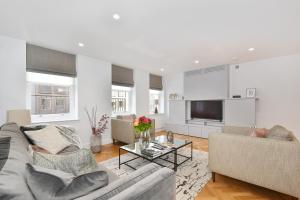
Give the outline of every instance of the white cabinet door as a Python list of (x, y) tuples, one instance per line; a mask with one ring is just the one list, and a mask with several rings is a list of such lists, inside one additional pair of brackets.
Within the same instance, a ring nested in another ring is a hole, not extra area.
[(188, 127), (187, 125), (173, 124), (168, 123), (168, 124), (165, 125), (165, 130), (167, 131), (171, 131), (175, 133), (183, 134), (187, 135), (188, 133)]
[(189, 125), (189, 135), (192, 136), (198, 137), (202, 137), (202, 126), (197, 126)]
[(170, 100), (169, 103), (169, 122), (173, 124), (185, 124), (185, 109), (185, 101), (181, 100)]
[(202, 132), (202, 137), (204, 138), (208, 138), (209, 133), (221, 133), (222, 131), (222, 127), (205, 126), (204, 127), (203, 125)]

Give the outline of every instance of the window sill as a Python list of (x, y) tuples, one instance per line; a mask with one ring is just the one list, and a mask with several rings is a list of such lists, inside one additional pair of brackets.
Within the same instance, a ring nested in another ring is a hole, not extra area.
[(46, 115), (42, 116), (38, 115), (33, 115), (31, 116), (32, 120), (32, 123), (44, 123), (57, 122), (74, 121), (79, 121), (79, 118), (75, 116), (69, 116), (71, 115), (65, 116), (54, 116)]
[(156, 113), (151, 113), (146, 116), (164, 116), (166, 114), (164, 113), (160, 113), (154, 114)]

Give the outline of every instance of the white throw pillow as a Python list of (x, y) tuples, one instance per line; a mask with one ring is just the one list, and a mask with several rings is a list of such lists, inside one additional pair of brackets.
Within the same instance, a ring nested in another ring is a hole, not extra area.
[(67, 147), (71, 145), (71, 143), (69, 142), (62, 136), (61, 135), (55, 126), (51, 125), (40, 130), (32, 131), (25, 131), (25, 133), (29, 138), (33, 140), (34, 144), (47, 150), (52, 154), (56, 154)]

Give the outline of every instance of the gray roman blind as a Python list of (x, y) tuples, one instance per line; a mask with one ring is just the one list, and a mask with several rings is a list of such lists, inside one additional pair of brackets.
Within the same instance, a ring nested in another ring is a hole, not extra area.
[(149, 81), (150, 89), (157, 90), (162, 90), (163, 88), (162, 80), (162, 76), (154, 75), (155, 74), (150, 74), (149, 79)]
[(134, 85), (133, 73), (133, 69), (131, 69), (115, 65), (112, 65), (112, 85), (124, 86), (129, 87), (133, 87)]
[(46, 73), (48, 74), (61, 75), (65, 76), (76, 77), (77, 73), (76, 72), (76, 57), (75, 55), (62, 52), (45, 48), (29, 44), (26, 44), (26, 70), (30, 72)]

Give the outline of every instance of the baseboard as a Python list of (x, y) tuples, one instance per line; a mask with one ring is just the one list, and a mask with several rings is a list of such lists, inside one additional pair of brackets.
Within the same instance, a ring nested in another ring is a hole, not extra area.
[(163, 128), (159, 128), (154, 130), (156, 131), (154, 132), (161, 132), (166, 130)]

